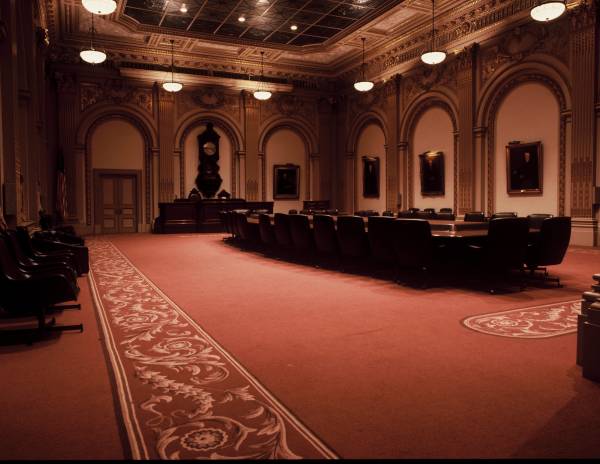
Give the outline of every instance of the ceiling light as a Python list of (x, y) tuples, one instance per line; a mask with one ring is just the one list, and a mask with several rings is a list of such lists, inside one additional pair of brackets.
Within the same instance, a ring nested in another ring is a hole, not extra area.
[(179, 11), (184, 14), (188, 12), (188, 9), (185, 3), (182, 3), (181, 7)]
[(245, 23), (246, 19), (243, 15), (238, 17), (238, 21), (243, 23), (244, 21)]
[(435, 50), (435, 0), (432, 0), (432, 29), (430, 50), (429, 50), (421, 55), (421, 60), (425, 63), (429, 65), (436, 65), (444, 61), (446, 57), (446, 53), (442, 51)]
[(290, 27), (290, 28), (292, 31), (296, 31), (298, 28), (299, 27), (295, 24), (292, 24)]
[(361, 75), (361, 79), (354, 83), (354, 87), (357, 91), (364, 92), (370, 91), (374, 86), (374, 82), (370, 81), (365, 78), (365, 70), (366, 66), (365, 61), (365, 42), (366, 38), (362, 37), (362, 48), (363, 48), (361, 69), (362, 69)]
[(530, 13), (532, 18), (537, 21), (543, 22), (547, 22), (556, 19), (562, 15), (566, 9), (565, 1), (549, 0), (547, 1), (539, 1), (537, 5), (533, 7)]
[(171, 56), (172, 60), (171, 69), (171, 80), (162, 84), (163, 90), (170, 92), (179, 92), (183, 88), (182, 84), (174, 80), (174, 40), (170, 40), (171, 44)]
[(263, 81), (264, 79), (264, 51), (261, 51), (261, 76), (257, 90), (253, 91), (253, 96), (258, 100), (264, 101), (270, 99), (272, 95), (272, 93), (266, 89)]
[(101, 15), (105, 15), (113, 13), (116, 9), (117, 5), (115, 0), (82, 0), (82, 4), (86, 10), (92, 13)]
[(91, 38), (90, 39), (90, 48), (81, 51), (80, 54), (81, 59), (86, 62), (92, 64), (99, 64), (105, 61), (107, 57), (106, 53), (102, 51), (95, 49), (93, 43), (95, 31), (94, 24), (94, 14), (92, 14)]

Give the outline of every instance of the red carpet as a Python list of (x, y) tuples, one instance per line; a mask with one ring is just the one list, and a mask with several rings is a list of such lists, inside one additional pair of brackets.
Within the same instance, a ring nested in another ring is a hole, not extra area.
[(220, 235), (158, 236), (140, 235), (109, 237), (134, 264), (318, 436), (342, 457), (406, 458), (465, 457), (600, 457), (600, 386), (582, 378), (580, 369), (575, 364), (575, 334), (545, 338), (510, 338), (485, 335), (466, 328), (461, 321), (468, 317), (575, 300), (591, 284), (591, 275), (598, 270), (600, 254), (597, 250), (573, 249), (563, 264), (550, 270), (562, 280), (564, 288), (529, 288), (523, 292), (495, 295), (463, 289), (433, 288), (426, 291), (399, 286), (391, 282), (284, 262), (243, 251), (223, 243)]

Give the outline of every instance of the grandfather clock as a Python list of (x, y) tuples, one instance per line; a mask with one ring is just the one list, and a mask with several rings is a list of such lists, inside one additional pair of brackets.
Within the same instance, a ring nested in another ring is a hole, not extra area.
[(213, 198), (219, 189), (222, 183), (222, 179), (219, 173), (219, 141), (220, 137), (214, 130), (212, 123), (207, 123), (206, 130), (198, 136), (199, 156), (198, 176), (196, 178), (195, 182), (199, 190), (202, 194), (204, 198)]

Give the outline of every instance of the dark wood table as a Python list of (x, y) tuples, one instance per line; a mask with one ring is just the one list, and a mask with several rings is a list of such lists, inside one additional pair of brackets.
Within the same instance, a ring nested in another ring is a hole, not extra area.
[[(430, 223), (433, 237), (448, 238), (468, 238), (483, 237), (487, 235), (488, 226), (488, 222), (467, 222), (460, 220), (445, 220), (433, 219), (427, 221)], [(251, 224), (259, 224), (258, 215), (249, 215), (247, 221)], [(367, 231), (368, 229), (368, 217), (363, 217)], [(309, 221), (312, 225), (313, 216), (309, 215)], [(271, 221), (273, 221), (274, 214), (270, 214)], [(338, 216), (333, 216), (335, 222)]]

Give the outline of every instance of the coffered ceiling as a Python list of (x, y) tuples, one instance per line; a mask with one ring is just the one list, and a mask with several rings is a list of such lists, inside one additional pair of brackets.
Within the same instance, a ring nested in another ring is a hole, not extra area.
[[(355, 72), (361, 63), (361, 37), (366, 37), (367, 62), (386, 60), (400, 63), (416, 59), (428, 42), (431, 29), (431, 0), (117, 0), (117, 9), (112, 15), (95, 17), (96, 46), (107, 50), (110, 65), (157, 70), (170, 64), (170, 41), (174, 40), (175, 64), (182, 72), (210, 76), (257, 75), (261, 51), (265, 51), (265, 76), (274, 82), (333, 78)], [(462, 38), (478, 30), (486, 30), (513, 15), (526, 16), (531, 0), (436, 0), (436, 28), (444, 45), (463, 46)], [(70, 56), (73, 63), (78, 61), (78, 50), (89, 44), (91, 14), (81, 6), (81, 0), (40, 0), (45, 6), (51, 43), (60, 61)], [(299, 26), (294, 32), (289, 28), (292, 24)], [(246, 20), (242, 23), (238, 19), (241, 15)], [(389, 66), (385, 72), (394, 72)]]

